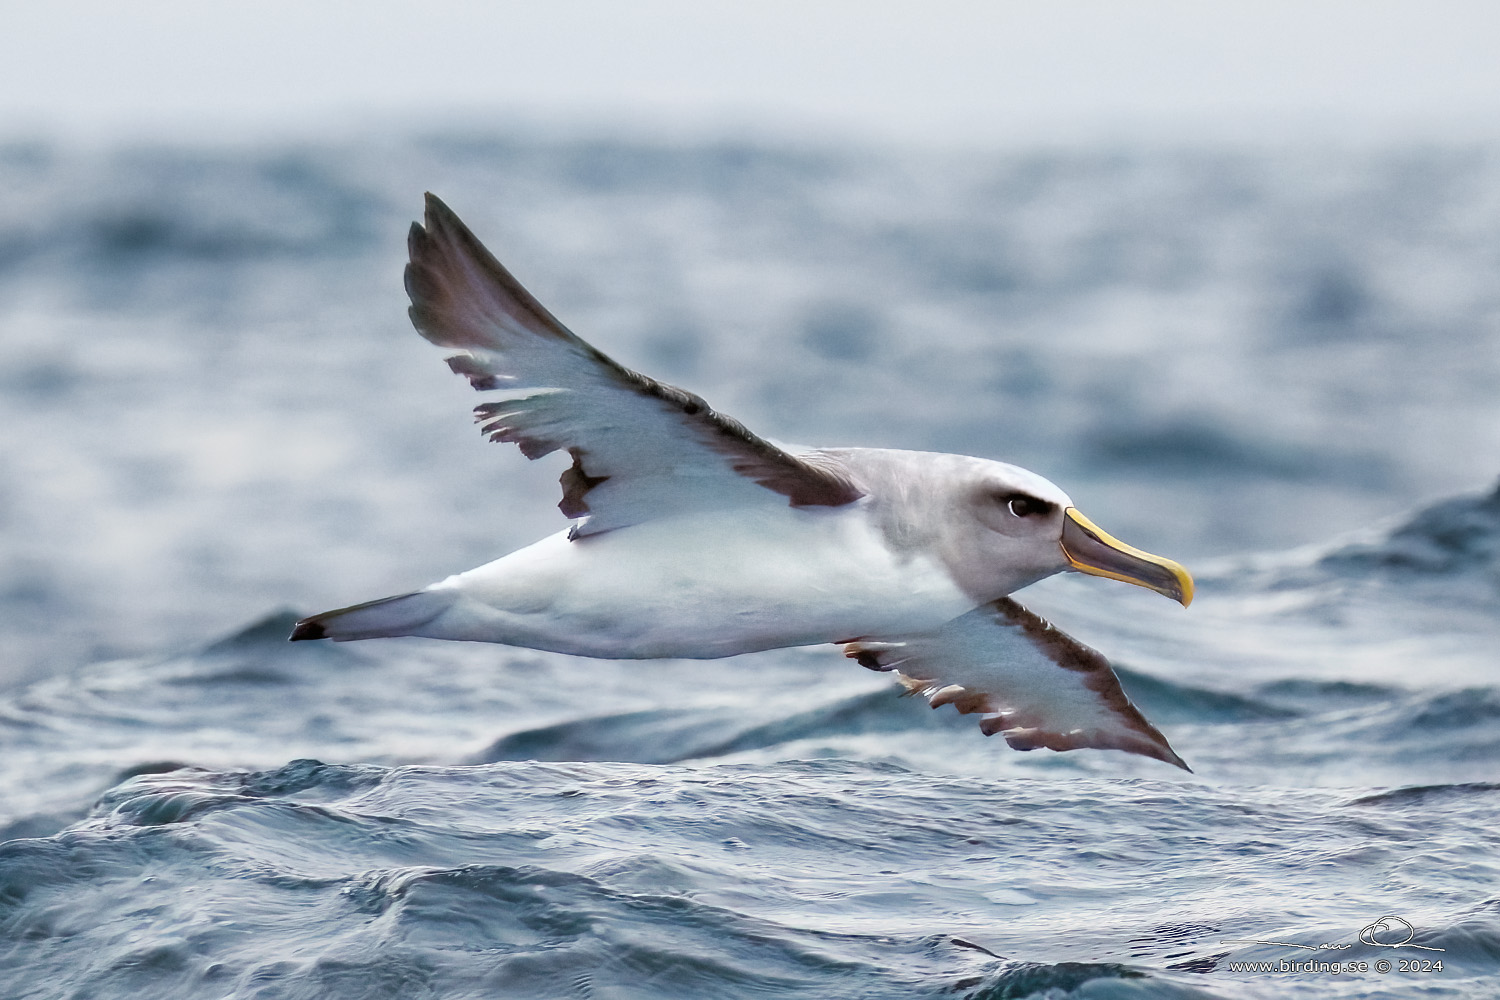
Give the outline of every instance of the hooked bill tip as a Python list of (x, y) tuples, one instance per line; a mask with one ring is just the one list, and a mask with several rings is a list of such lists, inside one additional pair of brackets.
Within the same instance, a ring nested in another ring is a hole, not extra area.
[(326, 637), (326, 630), (320, 622), (313, 620), (304, 620), (298, 622), (289, 637), (289, 641), (296, 641), (321, 639)]

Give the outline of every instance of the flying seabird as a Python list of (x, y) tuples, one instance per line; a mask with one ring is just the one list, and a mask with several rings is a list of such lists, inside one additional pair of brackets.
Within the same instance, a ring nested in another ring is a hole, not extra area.
[(413, 636), (490, 642), (599, 658), (715, 658), (774, 648), (833, 643), (866, 668), (893, 672), (908, 691), (980, 716), (980, 729), (1018, 749), (1110, 748), (1188, 767), (1126, 696), (1107, 660), (1008, 597), (1013, 591), (1068, 569), (1140, 585), (1188, 605), (1193, 581), (1181, 564), (1124, 545), (1087, 520), (1058, 486), (1020, 467), (968, 456), (875, 448), (798, 448), (771, 443), (688, 392), (627, 369), (573, 334), (518, 283), (444, 203), (428, 194), (424, 222), (411, 227), (405, 280), (412, 322), (424, 339), (455, 352), (446, 363), (485, 396), (475, 415), (490, 440), (516, 443), (530, 460), (561, 450), (573, 458), (560, 480), (568, 529), (494, 561), (410, 593), (317, 614), (297, 623), (292, 640)]

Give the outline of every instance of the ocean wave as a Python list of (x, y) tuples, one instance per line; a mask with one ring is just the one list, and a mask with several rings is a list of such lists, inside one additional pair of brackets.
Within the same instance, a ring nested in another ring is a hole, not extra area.
[[(695, 709), (665, 709), (601, 716), (590, 716), (503, 736), (471, 761), (475, 763), (491, 763), (503, 760), (621, 760), (645, 763), (663, 763), (712, 758), (807, 740), (897, 732), (931, 728), (923, 713), (911, 709), (920, 702), (902, 702), (895, 688), (829, 700), (802, 711), (766, 706), (706, 707)], [(970, 730), (973, 722), (959, 718), (956, 713), (942, 713), (934, 724)]]
[[(1376, 802), (1278, 789), (1197, 785), (1187, 798), (1176, 781), (1006, 780), (938, 775), (851, 761), (685, 767), (598, 763), (506, 763), (467, 767), (384, 767), (299, 761), (263, 772), (190, 768), (131, 777), (104, 795), (83, 820), (52, 837), (0, 844), (0, 990), (11, 996), (74, 995), (383, 997), (493, 995), (512, 997), (965, 997), (1328, 997), (1328, 983), (1230, 975), (1224, 959), (1270, 954), (1262, 944), (1227, 949), (1224, 939), (1270, 935), (1286, 918), (1273, 892), (1343, 896), (1416, 862), (1441, 866), (1472, 850), (1472, 838), (1496, 820), (1495, 796), (1390, 795)], [(1500, 970), (1492, 910), (1483, 906), (1445, 915), (1450, 877), (1404, 891), (1415, 942), (1452, 951), (1444, 984), (1464, 995)], [(1349, 940), (1379, 914), (1326, 903), (1275, 940)]]
[[(23, 987), (44, 967), (58, 990), (190, 996), (209, 988), (235, 995), (270, 989), (326, 997), (408, 997), (415, 990), (446, 996), (477, 990), (513, 997), (689, 997), (741, 995), (847, 997), (942, 996), (984, 982), (976, 996), (1021, 996), (1014, 989), (1070, 988), (1092, 978), (1144, 976), (1121, 967), (1020, 964), (991, 977), (984, 971), (1002, 964), (988, 950), (938, 933), (854, 933), (769, 919), (777, 911), (741, 898), (762, 876), (736, 885), (735, 869), (760, 851), (809, 853), (808, 831), (828, 824), (841, 768), (821, 769), (836, 785), (817, 782), (777, 804), (739, 798), (740, 782), (699, 782), (693, 773), (609, 768), (396, 770), (301, 761), (271, 772), (189, 770), (131, 778), (105, 796), (84, 822), (53, 838), (0, 845), (0, 916), (17, 946), (0, 961), (0, 982)], [(679, 813), (684, 793), (712, 795), (728, 810), (704, 825), (651, 819), (650, 795), (670, 794)], [(159, 932), (141, 934), (140, 915), (147, 910)], [(442, 821), (457, 809), (468, 817), (456, 830)], [(581, 811), (596, 818), (581, 827), (566, 817)], [(648, 846), (659, 839), (677, 845), (666, 855)], [(637, 821), (622, 824), (621, 807)]]
[(1351, 800), (1352, 805), (1394, 805), (1399, 806), (1418, 805), (1430, 801), (1437, 802), (1474, 795), (1488, 795), (1500, 791), (1500, 783), (1490, 782), (1470, 782), (1464, 783), (1420, 786), (1411, 786), (1369, 794)]
[[(1487, 491), (1445, 497), (1360, 532), (1284, 551), (1225, 558), (1202, 567), (1197, 579), (1205, 607), (1218, 627), (1253, 627), (1269, 638), (1280, 635), (1290, 665), (1302, 648), (1328, 651), (1346, 661), (1354, 650), (1367, 649), (1371, 660), (1391, 664), (1405, 647), (1407, 655), (1441, 665), (1432, 675), (1447, 677), (1449, 685), (1490, 675), (1478, 667), (1485, 658), (1478, 647), (1500, 639), (1495, 610), (1500, 594), (1500, 486)], [(1352, 676), (1345, 683), (1362, 683)]]
[(1475, 574), (1485, 576), (1500, 587), (1500, 482), (1488, 493), (1451, 497), (1424, 507), (1376, 539), (1345, 544), (1323, 556), (1319, 564), (1332, 572), (1440, 576)]

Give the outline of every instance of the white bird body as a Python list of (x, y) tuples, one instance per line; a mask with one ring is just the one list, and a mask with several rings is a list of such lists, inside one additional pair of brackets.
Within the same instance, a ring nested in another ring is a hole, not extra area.
[(622, 367), (570, 332), (527, 293), (443, 204), (429, 195), (425, 227), (413, 226), (407, 281), (413, 323), (428, 341), (459, 351), (447, 361), (488, 399), (475, 410), (492, 440), (515, 442), (530, 459), (565, 449), (574, 460), (560, 480), (570, 529), (419, 591), (311, 616), (299, 623), (291, 638), (348, 640), (403, 635), (490, 642), (600, 658), (714, 658), (783, 647), (839, 642), (864, 667), (894, 671), (907, 689), (982, 716), (981, 727), (1020, 749), (1118, 748), (1187, 767), (1127, 698), (1104, 657), (1059, 632), (1005, 596), (1048, 575), (1072, 569), (1146, 586), (1188, 604), (1193, 584), (1182, 566), (1119, 543), (1086, 520), (1054, 483), (1016, 466), (968, 456), (868, 448), (789, 449), (759, 437), (690, 394)]
[[(435, 638), (499, 641), (511, 645), (603, 658), (714, 658), (780, 647), (846, 641), (856, 637), (931, 630), (975, 606), (954, 583), (944, 567), (927, 553), (892, 553), (865, 510), (780, 507), (688, 515), (644, 523), (570, 541), (567, 531), (552, 535), (500, 559), (434, 584), (433, 591), (452, 590), (457, 599), (449, 610), (414, 633)], [(683, 559), (683, 552), (703, 553), (711, 557)]]

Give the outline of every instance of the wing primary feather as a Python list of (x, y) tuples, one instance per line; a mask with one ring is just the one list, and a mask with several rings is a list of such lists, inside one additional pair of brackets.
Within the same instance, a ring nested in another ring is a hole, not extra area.
[(479, 338), (470, 336), (464, 324), (453, 326), (441, 322), (446, 313), (461, 303), (458, 295), (469, 287), (489, 284), (503, 291), (505, 296), (491, 298), (510, 306), (511, 319), (534, 333), (547, 335), (594, 350), (574, 335), (512, 276), (446, 204), (431, 193), (426, 193), (424, 224), (413, 223), (408, 236), (409, 263), (405, 271), (405, 287), (413, 304), (409, 311), (415, 327), (425, 337), (440, 346), (467, 348), (492, 346)]

